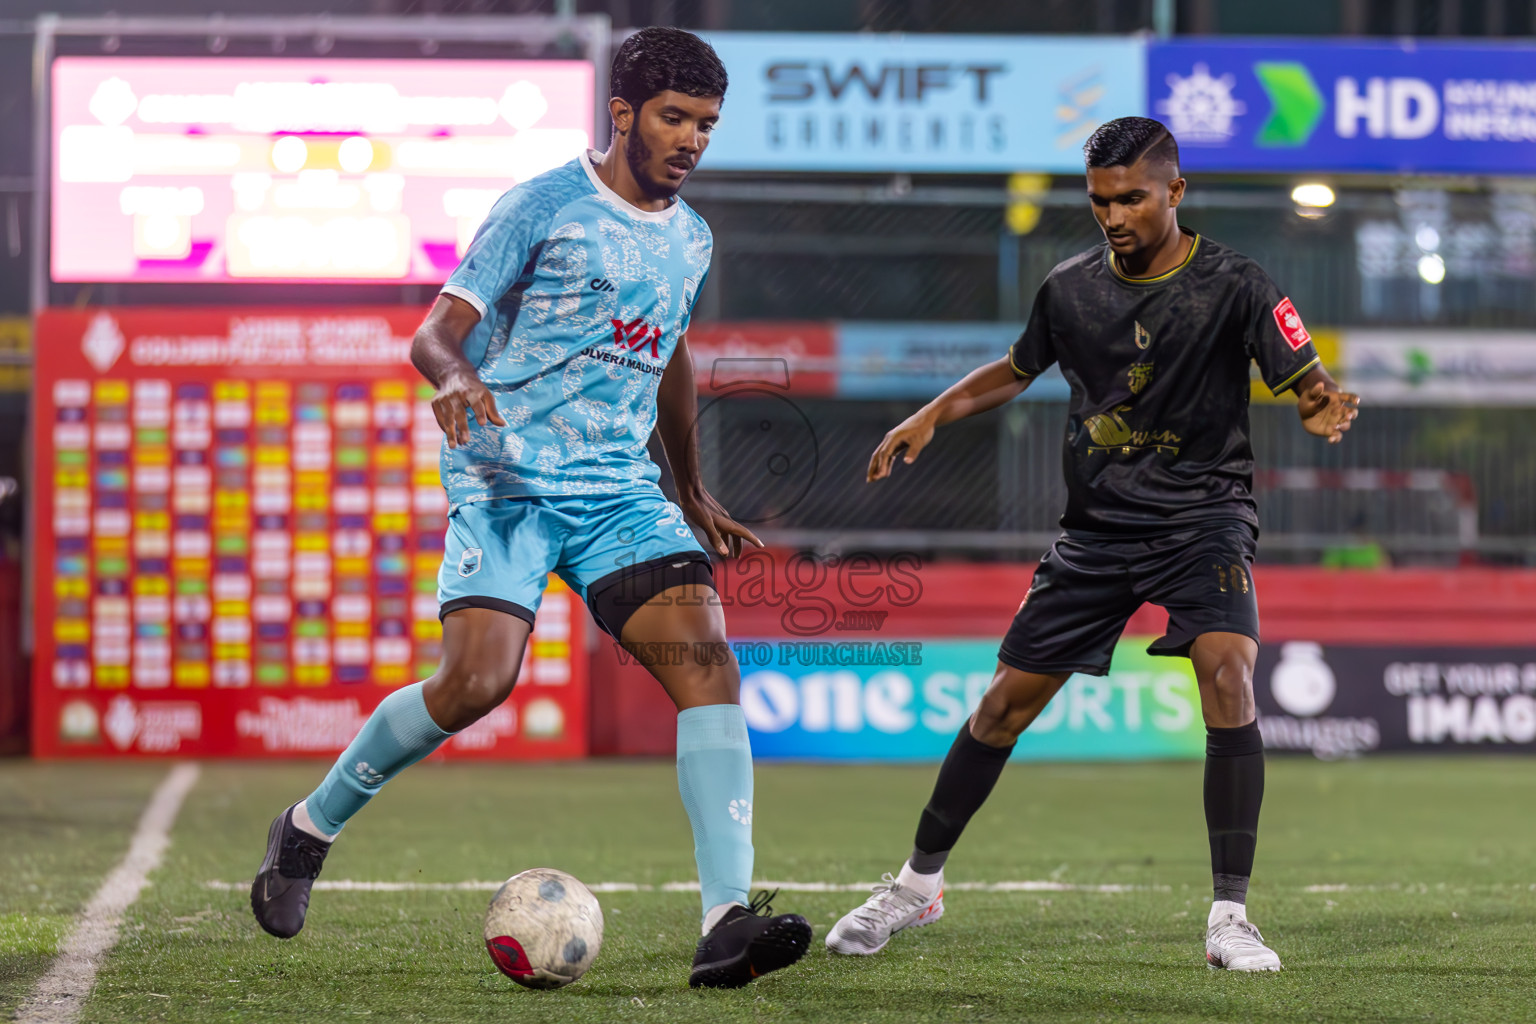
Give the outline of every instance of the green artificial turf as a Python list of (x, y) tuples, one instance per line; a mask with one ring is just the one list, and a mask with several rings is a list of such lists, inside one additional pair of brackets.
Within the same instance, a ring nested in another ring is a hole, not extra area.
[(142, 810), (166, 769), (159, 765), (46, 764), (14, 760), (0, 762), (0, 1018), (8, 1019), (36, 981), (46, 971), (73, 920), (110, 869), (123, 856)]
[[(805, 913), (818, 932), (803, 963), (736, 992), (692, 992), (685, 984), (699, 913), (697, 893), (603, 893), (607, 925), (602, 952), (587, 976), (560, 992), (525, 991), (493, 971), (479, 932), (488, 892), (316, 892), (307, 930), (289, 943), (268, 938), (251, 920), (245, 891), (208, 888), (208, 881), (245, 883), (260, 859), (270, 816), (309, 789), (323, 765), (209, 764), (182, 811), (166, 861), (134, 909), (85, 1009), (84, 1021), (755, 1021), (1512, 1021), (1536, 1018), (1536, 823), (1528, 813), (1536, 762), (1516, 759), (1383, 759), (1331, 764), (1272, 758), (1250, 913), (1287, 965), (1280, 975), (1246, 976), (1206, 970), (1201, 942), (1209, 881), (1198, 763), (1011, 767), (958, 849), (947, 875), (949, 883), (1024, 880), (1136, 887), (1124, 892), (949, 892), (943, 921), (902, 935), (874, 958), (835, 958), (820, 944), (826, 928), (861, 898), (857, 893), (781, 893), (775, 908)], [(530, 866), (557, 866), (589, 882), (660, 883), (693, 879), (691, 841), (669, 763), (592, 762), (557, 766), (422, 765), (402, 775), (349, 827), (326, 864), (323, 879), (447, 882), (499, 879)], [(758, 878), (804, 882), (871, 881), (899, 867), (932, 780), (933, 767), (760, 765), (754, 811)], [(34, 871), (76, 894), (101, 872), (51, 844), (29, 854)], [(35, 907), (12, 885), (0, 906), (0, 942), (11, 918)], [(18, 799), (10, 765), (0, 767), (3, 826)], [(105, 824), (84, 845), (126, 845), (126, 830)], [(54, 795), (62, 803), (102, 798), (87, 786)]]

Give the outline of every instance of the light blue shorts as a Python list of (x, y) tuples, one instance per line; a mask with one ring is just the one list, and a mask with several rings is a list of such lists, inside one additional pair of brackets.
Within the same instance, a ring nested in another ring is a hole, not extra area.
[(541, 601), (549, 572), (554, 571), (592, 609), (600, 627), (614, 633), (598, 612), (595, 599), (610, 588), (653, 571), (702, 562), (706, 574), (711, 560), (696, 540), (680, 508), (659, 493), (618, 495), (505, 498), (461, 504), (450, 514), (438, 583), (439, 617), (467, 607), (483, 607), (511, 614), (532, 623)]

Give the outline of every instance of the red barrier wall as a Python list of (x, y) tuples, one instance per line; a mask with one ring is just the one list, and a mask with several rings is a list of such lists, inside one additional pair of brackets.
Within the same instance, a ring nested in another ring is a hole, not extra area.
[[(891, 640), (906, 637), (1001, 637), (1028, 588), (1035, 563), (983, 565), (939, 563), (925, 565), (823, 566), (818, 572), (806, 561), (773, 551), (716, 568), (731, 639)], [(1329, 644), (1490, 646), (1530, 644), (1536, 635), (1536, 571), (1481, 569), (1363, 571), (1263, 566), (1254, 569), (1265, 643), (1297, 639)], [(612, 639), (600, 634), (591, 663), (593, 753), (629, 755), (671, 755), (675, 739), (675, 711), (658, 684), (639, 665), (622, 663)], [(1160, 635), (1167, 617), (1159, 608), (1144, 605), (1126, 629), (1129, 634)], [(836, 629), (850, 609), (887, 613), (877, 629)], [(819, 633), (794, 635), (785, 622), (810, 631), (828, 608), (834, 623)]]

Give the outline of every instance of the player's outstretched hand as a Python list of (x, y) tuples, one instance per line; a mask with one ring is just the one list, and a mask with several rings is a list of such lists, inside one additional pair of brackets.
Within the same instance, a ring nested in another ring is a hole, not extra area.
[(438, 424), (445, 434), (450, 450), (470, 443), (470, 432), (467, 414), (472, 411), (480, 423), (506, 427), (506, 423), (499, 412), (493, 396), (483, 382), (473, 375), (455, 373), (443, 376), (438, 390), (432, 401), (432, 408)]
[(1357, 394), (1341, 391), (1329, 391), (1320, 380), (1304, 392), (1298, 393), (1298, 410), (1305, 429), (1311, 434), (1327, 438), (1330, 444), (1338, 444), (1357, 416), (1360, 399)]
[(919, 413), (912, 416), (886, 434), (872, 455), (867, 471), (866, 482), (873, 482), (889, 476), (893, 460), (901, 450), (905, 449), (904, 463), (911, 464), (932, 439), (935, 427), (925, 415)]
[(678, 503), (686, 515), (704, 530), (713, 549), (722, 556), (736, 557), (740, 555), (743, 541), (747, 541), (759, 548), (764, 547), (763, 542), (744, 526), (736, 522), (707, 490), (700, 488), (690, 494), (680, 494)]

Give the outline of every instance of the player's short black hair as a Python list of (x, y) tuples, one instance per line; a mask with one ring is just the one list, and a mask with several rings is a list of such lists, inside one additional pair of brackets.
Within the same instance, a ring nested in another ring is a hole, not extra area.
[(619, 47), (613, 58), (610, 75), (610, 95), (626, 101), (638, 112), (644, 102), (665, 91), (671, 90), (695, 97), (724, 96), (728, 85), (727, 73), (715, 50), (706, 42), (692, 33), (680, 29), (664, 27), (648, 27), (629, 36)]
[(1083, 147), (1086, 166), (1092, 168), (1121, 166), (1131, 167), (1144, 158), (1167, 165), (1175, 178), (1179, 172), (1179, 155), (1176, 140), (1168, 128), (1159, 121), (1147, 117), (1131, 116), (1114, 119), (1103, 124), (1092, 133)]

